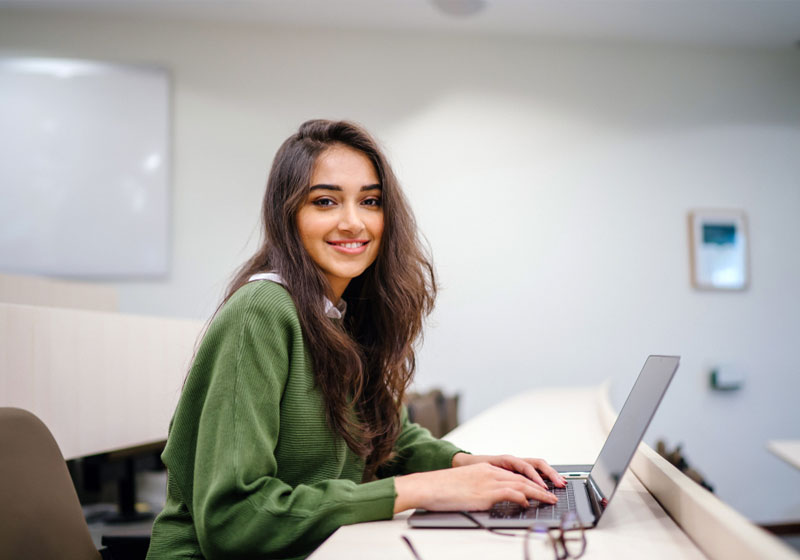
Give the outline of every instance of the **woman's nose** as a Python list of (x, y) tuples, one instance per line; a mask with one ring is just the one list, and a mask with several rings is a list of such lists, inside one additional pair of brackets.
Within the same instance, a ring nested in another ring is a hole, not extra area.
[(342, 209), (342, 213), (340, 217), (339, 226), (338, 226), (340, 230), (354, 233), (360, 232), (364, 226), (362, 221), (359, 216), (357, 207), (353, 205), (345, 204)]

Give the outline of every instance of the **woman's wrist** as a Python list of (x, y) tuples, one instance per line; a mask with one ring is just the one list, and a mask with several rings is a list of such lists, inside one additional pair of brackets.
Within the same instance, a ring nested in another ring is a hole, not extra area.
[(395, 496), (394, 514), (413, 508), (419, 507), (420, 501), (418, 494), (418, 487), (417, 480), (418, 476), (415, 474), (408, 474), (410, 475), (396, 476), (394, 481), (396, 498)]
[[(436, 489), (440, 487), (442, 480), (442, 475), (449, 477), (446, 469), (436, 471), (420, 472), (394, 477), (395, 495), (394, 513), (416, 508), (427, 508), (436, 494)], [(473, 456), (467, 453), (459, 451), (453, 455), (451, 461), (452, 467), (457, 467), (469, 465), (479, 461)]]
[(451, 465), (453, 468), (458, 467), (464, 466), (472, 464), (472, 455), (464, 452), (457, 452), (452, 459)]

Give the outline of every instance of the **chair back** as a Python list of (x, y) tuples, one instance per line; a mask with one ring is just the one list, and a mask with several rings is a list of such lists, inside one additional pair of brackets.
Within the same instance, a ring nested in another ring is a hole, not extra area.
[(439, 438), (447, 434), (458, 426), (458, 411), (459, 395), (445, 396), (440, 389), (434, 389), (424, 394), (411, 392), (406, 395), (406, 401), (409, 420), (419, 424), (429, 430), (433, 436)]
[(65, 461), (55, 440), (43, 422), (30, 412), (16, 408), (0, 408), (0, 558), (4, 559), (71, 560), (99, 560), (101, 556), (93, 542)]

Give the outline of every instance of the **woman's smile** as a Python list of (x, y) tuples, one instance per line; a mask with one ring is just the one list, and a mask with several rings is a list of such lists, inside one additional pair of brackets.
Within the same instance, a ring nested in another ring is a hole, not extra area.
[(346, 254), (360, 254), (366, 251), (366, 245), (370, 242), (367, 240), (348, 240), (344, 241), (328, 241), (326, 242), (336, 250)]

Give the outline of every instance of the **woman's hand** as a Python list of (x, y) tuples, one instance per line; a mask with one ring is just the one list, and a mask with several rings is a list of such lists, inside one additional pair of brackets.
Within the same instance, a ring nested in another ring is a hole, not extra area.
[(466, 510), (471, 511), (488, 509), (495, 503), (506, 500), (527, 506), (530, 498), (550, 504), (557, 503), (557, 498), (527, 477), (501, 466), (496, 466), (487, 461), (480, 461), (473, 464), (447, 469), (416, 473), (395, 478), (395, 513), (413, 508), (422, 508), (433, 511), (455, 511)]
[(543, 487), (547, 488), (539, 471), (552, 481), (555, 486), (564, 487), (567, 483), (566, 479), (555, 470), (543, 459), (531, 458), (522, 459), (511, 455), (472, 455), (464, 453), (455, 453), (452, 462), (452, 466), (457, 467), (481, 463), (486, 463), (522, 474)]

